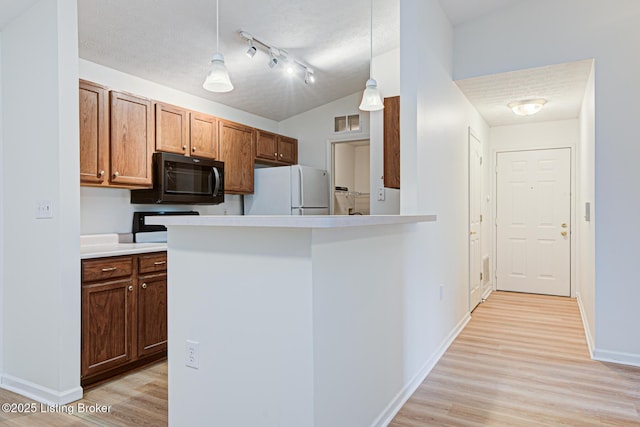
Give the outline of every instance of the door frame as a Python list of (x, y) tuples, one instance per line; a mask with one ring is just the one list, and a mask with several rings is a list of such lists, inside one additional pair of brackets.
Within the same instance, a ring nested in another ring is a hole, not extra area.
[(525, 151), (535, 151), (557, 149), (570, 149), (570, 206), (571, 210), (570, 239), (570, 298), (576, 298), (576, 227), (576, 177), (576, 148), (571, 145), (560, 145), (558, 146), (524, 147), (521, 149), (503, 148), (499, 149), (493, 148), (491, 150), (490, 181), (490, 199), (492, 200), (491, 207), (491, 226), (492, 230), (491, 234), (492, 280), (492, 287), (495, 291), (497, 287), (497, 227), (496, 223), (497, 207), (497, 159), (498, 153), (516, 152)]
[[(326, 160), (327, 165), (326, 169), (329, 176), (330, 193), (329, 198), (329, 214), (333, 216), (334, 208), (334, 203), (335, 179), (335, 145), (337, 144), (364, 141), (368, 141), (369, 145), (370, 159), (370, 167), (369, 184), (371, 187), (371, 140), (369, 135), (358, 134), (358, 136), (349, 137), (340, 139), (331, 139), (327, 140), (326, 151), (327, 155)], [(371, 200), (370, 202), (370, 210), (371, 208)], [(371, 188), (370, 193), (371, 195)]]
[[(482, 273), (483, 243), (483, 231), (485, 218), (486, 214), (483, 211), (483, 205), (482, 201), (484, 182), (484, 171), (485, 164), (483, 143), (477, 133), (469, 126), (468, 128), (467, 149), (468, 158), (467, 159), (468, 196), (467, 217), (467, 240), (468, 262), (468, 308), (470, 313), (477, 305), (472, 306), (471, 296), (472, 280), (471, 225), (471, 161), (471, 141), (473, 137), (480, 143), (481, 155), (481, 180), (479, 188), (480, 196), (480, 204), (479, 208), (482, 218), (479, 228), (478, 244), (480, 245), (480, 270)], [(480, 281), (480, 303), (484, 300), (488, 294), (482, 285), (484, 278)]]

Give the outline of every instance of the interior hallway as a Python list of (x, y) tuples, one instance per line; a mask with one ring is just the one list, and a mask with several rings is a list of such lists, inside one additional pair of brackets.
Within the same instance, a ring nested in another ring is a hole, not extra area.
[(577, 302), (569, 298), (500, 292), (495, 292), (472, 313), (472, 320), (451, 346), (426, 379), (389, 425), (393, 427), (429, 426), (640, 426), (640, 369), (616, 364), (597, 362), (590, 359)]

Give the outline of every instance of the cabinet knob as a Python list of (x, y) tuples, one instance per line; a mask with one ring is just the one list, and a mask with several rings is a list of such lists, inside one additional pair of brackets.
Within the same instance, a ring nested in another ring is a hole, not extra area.
[(275, 154), (274, 152), (274, 156), (277, 157), (278, 155), (277, 151)]
[(128, 292), (129, 290), (130, 292), (133, 291), (133, 287), (131, 284), (128, 288)]
[(116, 171), (113, 176), (115, 178), (119, 177), (119, 172)]
[(281, 159), (283, 156), (282, 152), (279, 156), (280, 156)]
[(185, 146), (184, 144), (182, 147), (183, 150), (186, 150), (187, 148), (186, 144)]
[(196, 152), (196, 147), (192, 147), (192, 152)]
[(104, 177), (105, 173), (104, 169), (103, 171), (102, 169), (100, 172), (99, 170), (98, 176), (100, 177)]
[(146, 289), (147, 288), (147, 284), (145, 283), (143, 283), (142, 286), (143, 289)]

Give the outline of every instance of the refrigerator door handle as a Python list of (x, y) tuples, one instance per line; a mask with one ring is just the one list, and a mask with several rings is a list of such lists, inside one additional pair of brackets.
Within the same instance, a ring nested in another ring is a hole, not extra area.
[(300, 185), (299, 198), (299, 207), (305, 207), (303, 206), (304, 200), (304, 176), (302, 172), (302, 168), (298, 167), (297, 167), (299, 178)]

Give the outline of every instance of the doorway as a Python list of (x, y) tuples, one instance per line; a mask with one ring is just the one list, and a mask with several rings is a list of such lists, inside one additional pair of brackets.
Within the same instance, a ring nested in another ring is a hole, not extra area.
[(498, 290), (565, 296), (571, 296), (571, 148), (566, 148), (529, 150), (496, 153), (496, 286)]
[(336, 142), (332, 143), (331, 180), (331, 215), (370, 215), (370, 140), (358, 140), (356, 141)]

